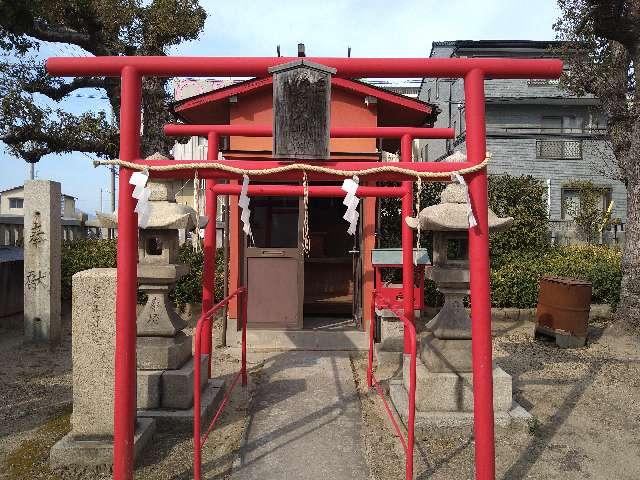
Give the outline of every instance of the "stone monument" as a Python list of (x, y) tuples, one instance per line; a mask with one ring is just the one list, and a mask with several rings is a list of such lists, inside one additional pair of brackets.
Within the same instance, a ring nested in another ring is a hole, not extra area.
[[(148, 222), (138, 233), (138, 289), (148, 297), (137, 319), (137, 399), (138, 417), (156, 418), (159, 429), (182, 427), (190, 428), (193, 420), (193, 406), (194, 359), (192, 355), (192, 337), (182, 331), (188, 325), (176, 311), (169, 297), (169, 292), (176, 282), (189, 271), (186, 265), (178, 263), (179, 230), (194, 230), (197, 221), (203, 227), (207, 219), (201, 219), (191, 207), (176, 203), (173, 181), (150, 181), (147, 185), (150, 189)], [(210, 414), (222, 395), (223, 381), (207, 378), (207, 356), (202, 356), (200, 385), (203, 390), (201, 416), (204, 421)], [(118, 224), (114, 215), (97, 214), (104, 227), (113, 228)], [(159, 158), (157, 154), (151, 158)]]
[[(72, 279), (72, 353), (73, 375), (73, 411), (71, 419), (72, 431), (53, 446), (50, 453), (51, 464), (55, 467), (74, 465), (97, 466), (112, 464), (114, 422), (113, 402), (114, 380), (116, 268), (97, 268), (76, 273)], [(155, 430), (155, 420), (143, 418), (137, 420), (134, 441), (134, 454), (138, 454), (150, 440)]]
[(28, 180), (24, 186), (24, 331), (26, 341), (59, 342), (61, 335), (61, 190), (60, 183), (47, 180)]
[[(417, 385), (416, 394), (416, 425), (422, 427), (471, 425), (473, 421), (473, 384), (471, 346), (471, 319), (464, 305), (464, 299), (469, 293), (468, 242), (469, 221), (468, 216), (466, 186), (456, 183), (448, 184), (442, 193), (440, 203), (423, 209), (417, 217), (405, 219), (409, 226), (415, 229), (420, 221), (420, 229), (433, 231), (433, 265), (428, 271), (428, 277), (436, 282), (438, 290), (444, 295), (444, 305), (436, 316), (428, 322), (424, 331), (418, 335)], [(512, 377), (499, 367), (494, 365), (493, 373), (494, 395), (494, 406), (496, 421), (504, 424), (509, 423), (514, 416), (529, 415), (512, 401)], [(399, 412), (407, 413), (407, 391), (409, 383), (409, 358), (406, 354), (403, 363), (403, 379), (391, 386), (392, 398)], [(513, 218), (499, 218), (489, 209), (489, 229), (494, 230), (508, 227), (512, 222)]]

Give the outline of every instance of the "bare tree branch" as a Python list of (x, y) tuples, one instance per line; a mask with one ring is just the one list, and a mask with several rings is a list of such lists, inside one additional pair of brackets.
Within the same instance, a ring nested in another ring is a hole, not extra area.
[(29, 93), (39, 93), (44, 95), (55, 101), (59, 101), (74, 91), (83, 88), (104, 88), (105, 84), (105, 79), (101, 77), (77, 77), (72, 81), (67, 83), (63, 83), (57, 86), (48, 81), (48, 77), (41, 78), (25, 83), (24, 90)]
[(28, 33), (35, 38), (44, 41), (75, 44), (90, 51), (91, 46), (91, 38), (89, 35), (80, 33), (68, 28), (60, 26), (54, 27), (44, 25), (36, 22)]

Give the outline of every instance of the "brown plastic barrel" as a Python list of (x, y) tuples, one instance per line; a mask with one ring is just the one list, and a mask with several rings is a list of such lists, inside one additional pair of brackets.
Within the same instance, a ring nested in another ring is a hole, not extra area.
[(588, 282), (571, 278), (555, 277), (548, 276), (540, 279), (538, 302), (536, 316), (536, 325), (537, 329), (551, 333), (555, 333), (559, 331), (579, 337), (587, 337), (587, 332), (592, 290), (592, 285)]

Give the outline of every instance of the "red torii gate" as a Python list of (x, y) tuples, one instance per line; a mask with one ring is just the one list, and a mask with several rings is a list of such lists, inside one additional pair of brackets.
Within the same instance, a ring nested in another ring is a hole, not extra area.
[[(401, 160), (403, 168), (418, 172), (453, 172), (483, 163), (486, 153), (484, 113), (484, 78), (558, 78), (562, 71), (562, 61), (550, 59), (447, 58), (443, 59), (399, 58), (308, 58), (314, 62), (336, 68), (338, 77), (356, 78), (393, 77), (452, 77), (464, 79), (467, 153), (466, 163), (411, 163), (411, 140), (424, 134), (399, 126), (392, 136), (401, 139)], [(140, 159), (141, 82), (143, 76), (267, 76), (269, 67), (297, 59), (282, 57), (121, 57), (49, 58), (46, 71), (57, 76), (112, 76), (121, 78), (120, 145), (120, 160), (150, 167), (168, 164), (162, 161), (147, 161)], [(133, 479), (133, 444), (136, 410), (136, 296), (137, 274), (137, 216), (134, 211), (136, 201), (132, 196), (133, 186), (128, 183), (134, 169), (122, 166), (119, 177), (116, 330), (114, 411), (114, 453), (113, 474), (115, 480)], [(487, 177), (486, 168), (465, 175), (478, 226), (469, 230), (469, 258), (472, 322), (472, 342), (476, 479), (493, 480), (495, 476), (489, 260), (489, 243), (487, 213)], [(400, 189), (389, 187), (367, 187), (370, 196), (402, 196), (402, 219), (413, 212), (412, 175), (389, 172), (367, 175), (367, 181), (403, 181)], [(167, 172), (150, 171), (153, 177), (186, 178), (197, 168), (200, 177), (208, 179), (207, 203), (210, 214), (215, 194), (237, 194), (233, 187), (213, 184), (216, 179), (240, 177), (225, 170), (198, 168), (198, 161), (192, 161), (193, 169)], [(402, 225), (404, 312), (413, 312), (413, 293), (412, 232), (403, 220)], [(213, 299), (213, 264), (215, 227), (205, 230), (205, 264), (210, 270), (203, 283), (203, 312)], [(288, 165), (289, 161), (254, 161), (220, 161), (221, 165), (248, 170)], [(323, 161), (321, 165), (345, 171), (354, 171), (386, 165), (379, 162), (330, 162)], [(237, 130), (203, 126), (214, 146), (218, 133), (256, 136), (260, 133), (249, 128)], [(366, 132), (347, 129), (335, 131), (334, 135), (375, 137), (385, 135), (384, 129), (374, 128)], [(262, 191), (286, 195), (301, 195), (301, 187), (264, 186)], [(407, 479), (413, 476), (413, 439), (407, 438)], [(263, 177), (272, 180), (300, 180), (299, 171)], [(309, 195), (338, 195), (333, 187), (311, 187)], [(308, 172), (309, 180), (335, 180), (336, 175)], [(413, 351), (413, 372), (415, 376), (415, 342), (405, 335), (405, 351)], [(412, 436), (414, 413), (410, 411), (408, 430)], [(210, 337), (201, 347), (203, 353), (210, 352)], [(440, 131), (435, 137), (449, 137), (452, 133)], [(249, 188), (250, 195), (261, 191)]]

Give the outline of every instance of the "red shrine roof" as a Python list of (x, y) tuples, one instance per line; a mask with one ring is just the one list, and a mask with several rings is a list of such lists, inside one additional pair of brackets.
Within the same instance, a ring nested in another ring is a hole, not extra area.
[[(358, 80), (332, 77), (332, 88), (340, 89), (369, 98), (377, 103), (378, 126), (432, 126), (439, 112), (438, 106), (398, 94), (382, 88), (376, 87)], [(229, 103), (232, 98), (256, 92), (265, 89), (272, 89), (273, 78), (269, 77), (252, 79), (172, 102), (169, 107), (172, 114), (184, 123), (229, 124)]]

